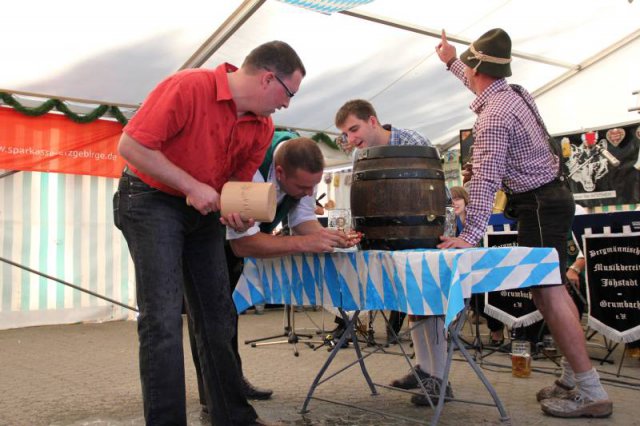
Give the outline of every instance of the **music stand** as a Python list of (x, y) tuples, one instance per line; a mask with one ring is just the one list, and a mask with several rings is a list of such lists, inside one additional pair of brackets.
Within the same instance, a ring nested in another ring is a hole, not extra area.
[[(325, 344), (320, 341), (301, 341), (300, 337), (311, 339), (314, 337), (310, 334), (298, 333), (295, 327), (295, 308), (290, 304), (284, 304), (284, 314), (286, 318), (286, 324), (283, 333), (275, 335), (253, 339), (245, 340), (243, 344), (249, 344), (254, 348), (261, 346), (266, 346), (285, 343), (293, 345), (294, 356), (299, 357), (299, 352), (297, 346), (298, 343), (302, 343), (308, 346), (309, 348), (314, 349), (316, 344)], [(286, 340), (280, 340), (271, 342), (267, 342), (267, 340), (278, 339), (286, 336)]]
[[(378, 343), (375, 339), (375, 331), (373, 325), (377, 315), (378, 310), (373, 310), (366, 312), (367, 320), (366, 325), (360, 317), (363, 312), (359, 312), (358, 318), (353, 319), (353, 332), (361, 337), (359, 341), (365, 344), (366, 347), (374, 347), (385, 353), (391, 353), (395, 354), (395, 352), (386, 351), (385, 348), (388, 348), (392, 343), (400, 342), (401, 338), (406, 332), (396, 334), (394, 330), (390, 330), (392, 337), (386, 344)], [(314, 348), (314, 351), (320, 349), (320, 347), (327, 346), (327, 350), (331, 352), (346, 330), (346, 325), (345, 323), (343, 333), (337, 336), (332, 332), (327, 333), (323, 338), (321, 346)], [(348, 342), (353, 340), (349, 336), (342, 345), (343, 349), (349, 347)], [(385, 316), (383, 311), (379, 311), (382, 313), (385, 324), (389, 328), (389, 319)]]

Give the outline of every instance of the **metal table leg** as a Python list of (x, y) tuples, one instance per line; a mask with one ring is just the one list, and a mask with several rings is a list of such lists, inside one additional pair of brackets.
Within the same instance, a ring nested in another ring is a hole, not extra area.
[(449, 326), (449, 342), (448, 353), (440, 391), (439, 399), (431, 424), (436, 425), (442, 412), (446, 390), (454, 350), (456, 346), (474, 371), (485, 387), (490, 394), (501, 417), (501, 422), (509, 422), (510, 418), (506, 410), (493, 387), (466, 348), (459, 335), (461, 329), (463, 325), (467, 309), (469, 303), (469, 299), (465, 299), (465, 309), (462, 310), (457, 320)]
[(350, 320), (348, 316), (343, 309), (339, 308), (339, 311), (345, 323), (345, 331), (338, 341), (325, 362), (316, 376), (309, 390), (306, 398), (300, 411), (301, 414), (307, 413), (309, 404), (314, 392), (320, 383), (323, 376), (346, 340), (351, 336), (357, 357), (357, 361), (360, 365), (362, 372), (369, 387), (373, 395), (377, 394), (375, 386), (366, 368), (357, 338), (354, 325), (360, 311), (356, 310)]

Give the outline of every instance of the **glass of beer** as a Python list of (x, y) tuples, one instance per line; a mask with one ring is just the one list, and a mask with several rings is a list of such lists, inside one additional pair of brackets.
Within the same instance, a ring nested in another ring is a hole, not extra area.
[(447, 206), (446, 209), (445, 217), (444, 236), (449, 237), (456, 237), (456, 232), (457, 224), (455, 212), (453, 207)]
[(517, 341), (512, 341), (511, 346), (512, 374), (515, 377), (525, 378), (531, 376), (531, 354), (530, 343), (527, 341)]
[(351, 211), (348, 209), (332, 209), (328, 211), (328, 228), (335, 229), (344, 232), (348, 234), (351, 230)]

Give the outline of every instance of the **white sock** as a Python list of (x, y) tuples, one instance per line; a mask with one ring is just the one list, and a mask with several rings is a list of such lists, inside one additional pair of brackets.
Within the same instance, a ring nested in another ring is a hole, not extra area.
[(422, 320), (417, 322), (409, 322), (409, 326), (411, 327), (411, 332), (410, 332), (417, 363), (422, 371), (432, 375), (433, 368), (429, 354), (429, 350), (427, 341), (425, 337), (425, 333), (424, 329), (426, 328), (427, 320)]
[(432, 362), (432, 375), (440, 379), (444, 376), (444, 371), (446, 363), (447, 351), (447, 340), (444, 331), (444, 324), (443, 317), (437, 316), (431, 316), (425, 321), (426, 325), (424, 328), (425, 338), (428, 343), (429, 349), (429, 356)]
[(594, 401), (609, 399), (608, 395), (602, 386), (599, 376), (595, 368), (593, 368), (583, 373), (576, 373), (575, 375), (576, 385), (581, 394)]
[(562, 370), (561, 376), (558, 380), (562, 383), (568, 387), (572, 388), (576, 386), (575, 379), (575, 374), (573, 371), (571, 366), (564, 356), (561, 360)]

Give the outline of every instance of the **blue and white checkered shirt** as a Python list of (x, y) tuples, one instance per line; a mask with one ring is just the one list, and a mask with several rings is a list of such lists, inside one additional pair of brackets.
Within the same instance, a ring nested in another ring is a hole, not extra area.
[[(503, 78), (496, 81), (483, 91), (469, 106), (478, 116), (473, 129), (474, 138), (472, 163), (473, 173), (469, 188), (470, 202), (466, 209), (467, 214), (464, 230), (460, 235), (462, 239), (473, 245), (477, 244), (484, 234), (493, 205), (496, 191), (502, 186), (507, 193), (519, 193), (533, 190), (555, 179), (558, 171), (558, 158), (551, 152), (544, 129), (537, 123), (536, 116), (541, 120), (533, 99), (526, 90), (521, 89), (521, 93), (536, 114), (534, 115), (521, 96)], [(469, 88), (468, 80), (464, 76), (464, 64), (457, 59), (450, 67), (451, 72)]]
[(412, 130), (397, 128), (390, 125), (384, 125), (383, 128), (391, 131), (389, 145), (409, 145), (432, 146), (432, 144), (429, 139), (423, 136), (417, 132)]

